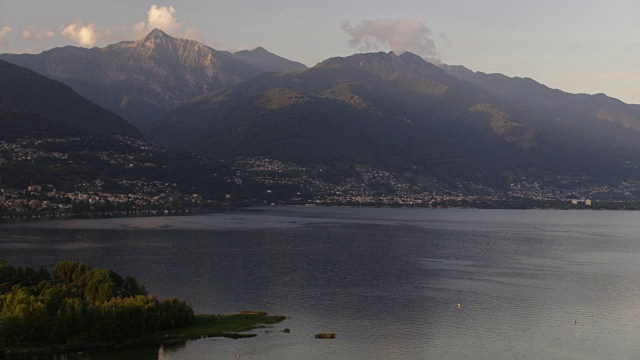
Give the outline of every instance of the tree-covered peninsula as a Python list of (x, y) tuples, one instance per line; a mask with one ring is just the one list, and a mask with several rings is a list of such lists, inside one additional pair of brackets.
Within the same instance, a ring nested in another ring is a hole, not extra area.
[(14, 267), (0, 260), (0, 354), (16, 348), (28, 349), (33, 348), (66, 349), (100, 346), (121, 346), (158, 343), (164, 340), (174, 341), (201, 336), (221, 336), (228, 335), (225, 331), (245, 331), (260, 325), (282, 321), (284, 317), (268, 316), (263, 313), (238, 314), (234, 316), (194, 315), (192, 308), (183, 301), (175, 298), (161, 300), (151, 294), (132, 277), (123, 277), (110, 270), (94, 269), (87, 265), (70, 261), (58, 262), (50, 273), (44, 266), (38, 269)]

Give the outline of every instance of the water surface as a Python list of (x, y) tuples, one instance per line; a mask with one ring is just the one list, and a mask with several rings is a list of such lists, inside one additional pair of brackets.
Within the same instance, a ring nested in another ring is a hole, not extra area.
[[(300, 208), (261, 208), (198, 216), (59, 221), (0, 225), (0, 258), (20, 266), (51, 266), (61, 259), (71, 259), (136, 277), (150, 292), (163, 296), (178, 296), (192, 304), (196, 312), (225, 313), (241, 310), (262, 310), (291, 317), (269, 333), (250, 339), (236, 340), (213, 338), (191, 341), (178, 347), (44, 357), (40, 359), (235, 359), (236, 354), (253, 359), (629, 359), (640, 353), (640, 212), (622, 212), (509, 210)], [(337, 332), (336, 340), (315, 340), (312, 334), (322, 331)], [(290, 335), (278, 331), (290, 327)]]

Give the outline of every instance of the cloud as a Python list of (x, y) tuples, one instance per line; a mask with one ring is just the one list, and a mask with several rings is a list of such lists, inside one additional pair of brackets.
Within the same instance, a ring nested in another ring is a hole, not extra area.
[(145, 22), (141, 22), (136, 24), (132, 27), (131, 31), (133, 38), (141, 38), (145, 36), (148, 32), (146, 31), (147, 27)]
[[(134, 39), (144, 38), (152, 29), (158, 28), (174, 36), (200, 40), (200, 33), (194, 28), (185, 28), (184, 24), (178, 21), (176, 15), (176, 9), (172, 6), (164, 6), (152, 5), (148, 11), (146, 21), (139, 22), (129, 28), (107, 28), (98, 26), (94, 23), (86, 24), (79, 19), (68, 25), (62, 29), (60, 34), (76, 43), (77, 45), (85, 47), (92, 47), (99, 43), (102, 44), (108, 41), (122, 41), (124, 38), (121, 34), (129, 31)], [(56, 34), (48, 30), (37, 31), (35, 26), (26, 27), (22, 32), (22, 37), (26, 40), (35, 42), (53, 37)]]
[(9, 26), (5, 26), (1, 28), (0, 29), (0, 45), (3, 45), (8, 44), (7, 36), (12, 30)]
[(176, 9), (172, 6), (160, 6), (153, 4), (147, 13), (147, 20), (137, 23), (132, 27), (131, 32), (135, 39), (143, 37), (152, 30), (156, 28), (160, 29), (166, 32), (170, 35), (192, 39), (199, 38), (199, 32), (194, 28), (188, 28), (184, 29), (184, 24), (178, 21), (176, 15)]
[(96, 43), (98, 39), (98, 35), (95, 28), (96, 24), (92, 23), (85, 26), (80, 20), (76, 20), (75, 22), (65, 27), (61, 34), (61, 35), (66, 37), (72, 40), (81, 46), (88, 47), (93, 47)]
[(176, 11), (173, 6), (162, 6), (152, 5), (148, 12), (148, 26), (155, 28), (159, 28), (165, 31), (173, 33), (179, 31), (182, 26), (175, 17)]
[[(158, 28), (174, 36), (182, 37), (190, 39), (200, 39), (199, 32), (194, 28), (185, 28), (184, 24), (178, 21), (176, 15), (176, 9), (172, 6), (164, 6), (152, 5), (148, 11), (146, 21), (139, 22), (129, 28), (107, 28), (98, 26), (94, 23), (86, 24), (81, 20), (77, 20), (63, 28), (61, 35), (70, 39), (80, 46), (88, 47), (92, 47), (99, 43), (103, 43), (107, 41), (119, 41), (123, 39), (122, 33), (129, 31), (135, 39), (143, 38), (153, 29)], [(51, 37), (51, 32), (44, 30), (36, 32), (34, 27), (29, 27), (22, 31), (23, 39), (36, 41)]]
[(36, 26), (31, 26), (22, 30), (22, 36), (24, 40), (35, 42), (55, 37), (55, 33), (51, 30), (43, 29), (39, 31), (36, 30)]
[(418, 19), (412, 18), (402, 18), (398, 19), (382, 19), (364, 20), (355, 26), (353, 26), (347, 21), (343, 22), (341, 29), (350, 36), (349, 45), (363, 51), (368, 51), (391, 50), (398, 54), (409, 51), (427, 58), (438, 58), (438, 53), (436, 45), (434, 41), (431, 37), (432, 31), (426, 24)]
[(609, 73), (597, 74), (600, 78), (611, 81), (626, 82), (635, 82), (640, 81), (640, 73), (636, 72), (612, 72), (614, 73)]

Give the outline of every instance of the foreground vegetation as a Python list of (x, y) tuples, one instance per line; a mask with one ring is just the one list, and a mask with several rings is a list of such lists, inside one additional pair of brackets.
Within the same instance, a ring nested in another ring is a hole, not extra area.
[(234, 333), (249, 330), (264, 324), (270, 324), (282, 321), (284, 317), (270, 316), (261, 312), (248, 312), (229, 315), (194, 315), (192, 308), (183, 301), (175, 298), (161, 300), (151, 294), (132, 277), (122, 277), (110, 270), (93, 269), (89, 266), (75, 262), (65, 261), (56, 264), (50, 274), (44, 266), (38, 269), (14, 267), (0, 260), (0, 354), (14, 351), (43, 350), (59, 350), (92, 347), (121, 346), (181, 341), (204, 336), (227, 336), (234, 337)]

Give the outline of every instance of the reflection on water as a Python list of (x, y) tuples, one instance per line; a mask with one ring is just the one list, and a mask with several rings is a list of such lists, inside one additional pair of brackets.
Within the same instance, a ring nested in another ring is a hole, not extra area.
[[(16, 265), (51, 265), (62, 259), (73, 259), (136, 277), (152, 292), (164, 296), (179, 296), (192, 304), (197, 312), (222, 313), (256, 309), (289, 316), (284, 323), (276, 325), (273, 332), (249, 339), (207, 338), (172, 347), (36, 357), (32, 359), (227, 359), (252, 354), (252, 359), (426, 359), (634, 359), (640, 348), (640, 213), (628, 212), (388, 209), (270, 208), (188, 217), (140, 218), (48, 222), (0, 225), (0, 257)], [(337, 332), (336, 340), (315, 340), (313, 334), (322, 331)], [(290, 335), (280, 331), (286, 327), (291, 329)]]

